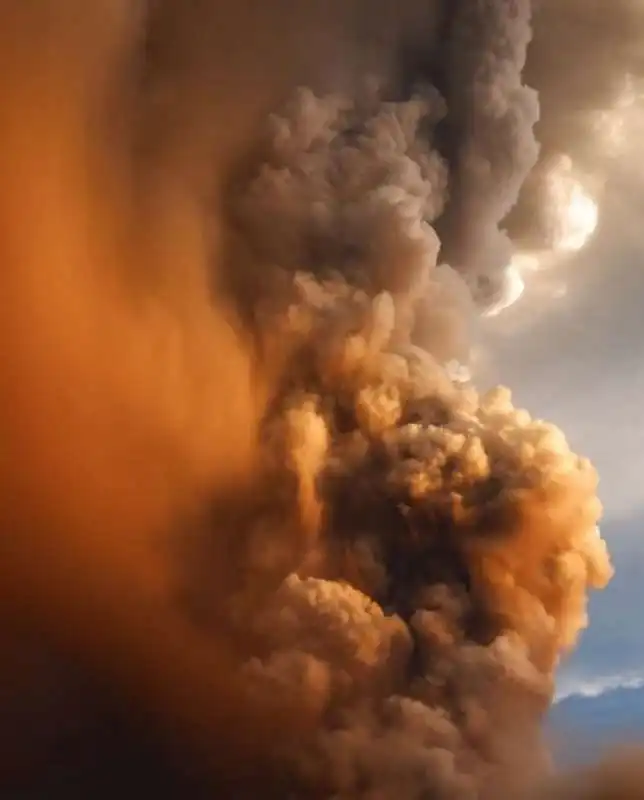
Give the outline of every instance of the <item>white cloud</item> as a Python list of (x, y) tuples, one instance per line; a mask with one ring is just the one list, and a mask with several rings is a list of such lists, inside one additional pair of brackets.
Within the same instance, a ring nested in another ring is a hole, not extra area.
[(556, 693), (554, 702), (556, 703), (571, 697), (596, 698), (610, 692), (620, 689), (637, 689), (644, 688), (644, 675), (632, 672), (613, 675), (594, 677), (583, 677), (575, 678), (571, 676), (560, 685)]

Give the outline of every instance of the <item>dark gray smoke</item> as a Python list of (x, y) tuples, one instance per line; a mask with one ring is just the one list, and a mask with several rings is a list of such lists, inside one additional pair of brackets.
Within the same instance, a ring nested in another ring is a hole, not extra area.
[(450, 28), (446, 70), (447, 125), (452, 151), (452, 180), (450, 184), (449, 206), (444, 223), (444, 259), (473, 278), (474, 289), (485, 296), (491, 290), (502, 291), (502, 277), (513, 256), (513, 245), (501, 227), (509, 212), (514, 208), (524, 181), (536, 163), (539, 151), (533, 128), (540, 114), (536, 91), (522, 83), (528, 45), (532, 37), (532, 2), (496, 2), (456, 4)]
[[(506, 296), (515, 252), (546, 247), (564, 207), (550, 191), (551, 164), (561, 157), (603, 179), (609, 162), (589, 163), (605, 134), (586, 125), (618, 104), (629, 72), (637, 79), (643, 14), (635, 2), (613, 4), (512, 0), (309, 2), (240, 0), (230, 9), (217, 2), (96, 3), (7, 1), (0, 11), (0, 285), (7, 304), (0, 328), (6, 351), (0, 372), (1, 499), (3, 609), (16, 632), (8, 647), (35, 633), (122, 706), (143, 730), (159, 729), (174, 758), (225, 782), (227, 796), (351, 798), (510, 798), (538, 788), (550, 770), (540, 724), (551, 700), (556, 666), (586, 623), (586, 592), (604, 586), (612, 570), (596, 526), (601, 512), (592, 465), (570, 451), (562, 433), (513, 405), (505, 388), (482, 395), (451, 373), (452, 361), (467, 362), (476, 317)], [(14, 782), (52, 761), (51, 751), (26, 733), (6, 766)], [(99, 735), (107, 756), (89, 758), (90, 786), (119, 737)], [(551, 50), (574, 30), (584, 34), (569, 56)]]

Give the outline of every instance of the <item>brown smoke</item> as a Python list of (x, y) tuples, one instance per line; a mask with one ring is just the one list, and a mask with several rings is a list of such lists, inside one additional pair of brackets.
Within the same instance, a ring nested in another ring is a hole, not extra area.
[[(555, 154), (581, 158), (579, 122), (617, 102), (620, 78), (639, 67), (632, 48), (614, 60), (594, 43), (638, 41), (637, 9), (625, 0), (614, 6), (611, 26), (582, 24), (599, 4), (540, 2), (534, 15), (529, 0), (439, 2), (238, 0), (232, 11), (214, 0), (151, 3), (6, 0), (0, 14), (0, 285), (5, 303), (0, 325), (5, 350), (0, 376), (2, 570), (0, 587), (9, 643), (19, 655), (7, 681), (23, 671), (22, 638), (40, 637), (138, 728), (159, 730), (176, 758), (227, 780), (228, 795), (340, 798), (511, 797), (533, 788), (549, 771), (539, 726), (552, 696), (554, 669), (585, 623), (586, 592), (610, 579), (611, 565), (596, 526), (600, 513), (594, 468), (570, 451), (562, 433), (514, 406), (502, 388), (483, 396), (452, 378), (446, 364), (467, 357), (475, 313), (501, 293), (514, 246), (532, 238), (530, 208), (552, 205), (532, 168)], [(550, 35), (564, 39), (576, 19), (587, 36), (579, 60), (605, 53), (601, 68), (561, 82), (550, 68)], [(27, 736), (0, 766), (15, 777), (20, 756), (33, 774), (37, 747)], [(35, 683), (51, 669), (35, 665)]]

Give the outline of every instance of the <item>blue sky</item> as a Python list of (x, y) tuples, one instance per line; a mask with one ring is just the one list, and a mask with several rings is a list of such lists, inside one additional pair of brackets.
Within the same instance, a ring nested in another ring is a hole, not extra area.
[[(485, 325), (481, 340), (484, 355), (481, 378), (485, 384), (501, 382), (512, 388), (516, 403), (561, 426), (575, 450), (591, 458), (600, 473), (600, 495), (605, 508), (602, 529), (617, 570), (609, 589), (591, 596), (590, 626), (577, 649), (560, 669), (558, 688), (561, 705), (554, 717), (571, 725), (584, 726), (592, 716), (594, 725), (604, 725), (616, 739), (636, 707), (642, 712), (641, 733), (644, 737), (644, 423), (644, 187), (637, 174), (634, 180), (616, 182), (611, 188), (596, 239), (573, 261), (538, 281), (519, 303)], [(548, 296), (547, 288), (556, 283), (558, 298)]]

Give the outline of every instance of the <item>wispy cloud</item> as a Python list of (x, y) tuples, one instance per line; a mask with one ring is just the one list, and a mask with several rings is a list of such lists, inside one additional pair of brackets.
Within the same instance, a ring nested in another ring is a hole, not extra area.
[(568, 677), (559, 687), (555, 696), (555, 702), (560, 702), (570, 697), (595, 698), (619, 689), (637, 689), (644, 688), (644, 676), (640, 673), (630, 672), (614, 675), (591, 677), (580, 677), (576, 679), (572, 676)]

